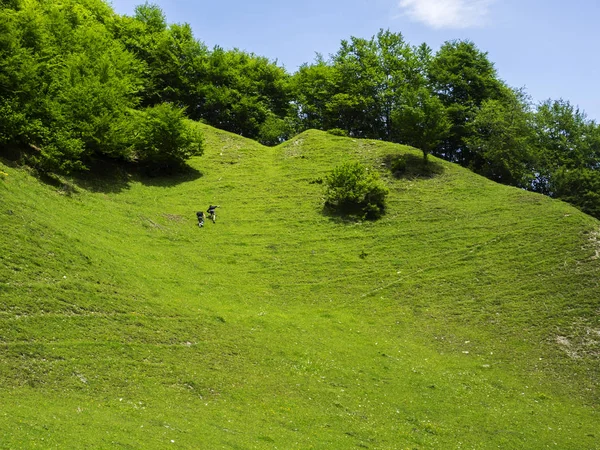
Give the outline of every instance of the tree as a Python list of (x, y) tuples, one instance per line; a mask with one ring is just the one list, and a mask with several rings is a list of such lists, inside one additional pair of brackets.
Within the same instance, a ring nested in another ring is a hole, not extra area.
[(10, 37), (0, 44), (2, 53), (10, 54), (0, 65), (0, 82), (6, 87), (0, 99), (0, 133), (2, 140), (38, 149), (28, 160), (43, 170), (61, 170), (66, 171), (85, 168), (86, 161), (98, 154), (118, 155), (120, 147), (114, 140), (113, 124), (118, 123), (128, 109), (135, 106), (137, 91), (141, 83), (139, 63), (114, 38), (106, 25), (114, 20), (114, 14), (108, 5), (99, 0), (87, 0), (82, 2), (68, 1), (58, 3), (36, 1), (24, 2), (16, 9), (3, 8), (0, 13), (7, 20), (2, 22)]
[(409, 145), (421, 149), (425, 161), (427, 161), (429, 153), (448, 135), (451, 125), (445, 108), (441, 101), (426, 88), (423, 87), (415, 91), (410, 91), (405, 94), (404, 103), (393, 112), (393, 119), (396, 126), (392, 137), (394, 141)]
[(207, 58), (201, 70), (200, 80), (196, 87), (197, 102), (188, 108), (189, 117), (203, 120), (216, 127), (252, 138), (258, 138), (261, 126), (268, 118), (274, 116), (282, 119), (288, 116), (291, 110), (291, 89), (289, 83), (289, 76), (285, 70), (266, 58), (246, 53), (236, 49), (229, 52), (217, 46)]
[(337, 126), (345, 129), (353, 136), (392, 140), (395, 125), (393, 121), (394, 112), (404, 104), (407, 94), (424, 85), (423, 73), (417, 53), (414, 48), (408, 45), (401, 34), (382, 30), (369, 40), (353, 37), (348, 41), (342, 41), (340, 50), (332, 59), (337, 79), (336, 86), (337, 91), (331, 99), (331, 110), (336, 111), (340, 120)]
[(587, 119), (585, 113), (564, 100), (547, 100), (538, 106), (534, 119), (534, 130), (539, 153), (536, 160), (535, 173), (536, 177), (532, 185), (533, 190), (571, 203), (588, 213), (600, 218), (600, 200), (598, 195), (600, 184), (600, 127), (594, 122)]
[(293, 135), (295, 130), (295, 126), (291, 119), (289, 118), (282, 119), (271, 113), (259, 127), (258, 140), (261, 144), (269, 146), (274, 146), (283, 142)]
[(146, 25), (147, 32), (161, 32), (166, 30), (167, 26), (166, 18), (163, 12), (156, 4), (152, 4), (147, 1), (142, 5), (135, 6), (135, 19)]
[(472, 136), (475, 132), (472, 125), (479, 108), (485, 100), (498, 99), (504, 91), (503, 84), (498, 78), (494, 67), (487, 57), (487, 53), (481, 52), (471, 41), (451, 41), (445, 43), (431, 60), (428, 71), (429, 79), (433, 90), (438, 96), (446, 108), (452, 125), (448, 137), (437, 147), (435, 154), (468, 167), (471, 162), (472, 156), (469, 152), (465, 140)]
[(395, 111), (404, 104), (407, 93), (415, 91), (425, 83), (422, 51), (409, 46), (400, 33), (380, 30), (378, 34), (370, 39), (352, 37), (348, 40), (343, 40), (337, 53), (327, 62), (319, 55), (313, 65), (303, 65), (293, 77), (299, 115), (304, 128), (319, 128), (325, 130), (335, 128), (343, 129), (351, 136), (393, 140), (396, 135), (394, 119)]
[(552, 180), (553, 196), (562, 200), (570, 203), (586, 213), (600, 219), (600, 170), (596, 169), (584, 168), (568, 169), (561, 166), (553, 175)]
[(533, 179), (533, 168), (535, 153), (535, 147), (532, 123), (532, 114), (522, 93), (506, 89), (506, 93), (501, 96), (501, 100), (491, 99), (484, 100), (478, 110), (473, 122), (473, 134), (464, 138), (466, 147), (471, 157), (470, 168), (475, 172), (501, 183), (525, 188), (529, 188)]
[(311, 65), (303, 64), (292, 77), (291, 82), (291, 88), (295, 100), (293, 105), (302, 129), (308, 129), (312, 128), (325, 130), (338, 127), (339, 124), (329, 106), (329, 101), (336, 91), (335, 84), (335, 68), (324, 60), (321, 55), (317, 55), (315, 62)]
[(538, 106), (534, 119), (534, 126), (539, 147), (543, 150), (543, 165), (552, 168), (562, 166), (567, 168), (584, 167), (595, 167), (600, 157), (598, 137), (598, 126), (593, 122), (588, 120), (585, 113), (567, 101), (561, 100), (547, 100)]
[(112, 26), (115, 35), (144, 65), (144, 85), (140, 92), (142, 106), (150, 106), (168, 102), (184, 107), (193, 108), (199, 100), (197, 93), (201, 79), (202, 69), (209, 54), (206, 46), (194, 38), (191, 28), (188, 24), (177, 24), (167, 25), (165, 16), (158, 6), (149, 3), (136, 7), (135, 17), (120, 16)]
[(41, 124), (35, 117), (34, 112), (36, 101), (39, 97), (38, 89), (41, 83), (41, 64), (35, 53), (41, 48), (44, 37), (40, 36), (39, 28), (32, 24), (40, 20), (39, 16), (33, 11), (28, 11), (29, 20), (24, 20), (24, 12), (18, 10), (17, 5), (8, 6), (0, 7), (0, 143), (25, 145), (33, 141), (40, 132)]

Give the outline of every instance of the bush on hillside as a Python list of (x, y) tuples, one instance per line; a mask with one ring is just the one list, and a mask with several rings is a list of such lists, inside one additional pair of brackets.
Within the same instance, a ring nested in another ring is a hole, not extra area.
[(349, 162), (336, 167), (326, 178), (325, 207), (340, 214), (369, 219), (377, 219), (384, 213), (386, 196), (390, 192), (376, 173), (371, 171), (359, 162)]
[(185, 118), (184, 109), (176, 107), (168, 103), (164, 103), (138, 111), (132, 111), (132, 119), (130, 123), (131, 149), (133, 153), (133, 158), (157, 170), (161, 171), (181, 167), (187, 159), (193, 156), (203, 155), (203, 139), (202, 134), (195, 122)]
[(327, 130), (327, 134), (328, 133), (335, 136), (349, 137), (347, 131), (340, 128), (334, 128)]

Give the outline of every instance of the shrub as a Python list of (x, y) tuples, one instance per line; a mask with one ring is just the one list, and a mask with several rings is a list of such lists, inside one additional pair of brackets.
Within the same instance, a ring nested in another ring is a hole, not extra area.
[(327, 130), (327, 133), (337, 136), (348, 137), (348, 135), (347, 131), (340, 128), (334, 128)]
[(203, 140), (202, 135), (196, 123), (184, 117), (184, 110), (167, 103), (165, 103), (140, 111), (132, 111), (133, 119), (130, 124), (130, 141), (134, 159), (160, 170), (180, 167), (188, 159), (193, 156), (197, 156), (203, 154)]
[(68, 130), (56, 129), (50, 135), (47, 144), (42, 147), (39, 155), (32, 155), (29, 159), (29, 163), (42, 172), (58, 172), (69, 173), (73, 171), (82, 171), (88, 169), (82, 161), (82, 156), (85, 152), (84, 144), (81, 139), (74, 137), (73, 133)]
[(349, 162), (336, 167), (326, 178), (325, 206), (333, 211), (345, 215), (355, 216), (368, 219), (377, 219), (384, 213), (386, 197), (389, 191), (380, 179), (377, 173), (369, 171), (364, 165), (357, 162)]

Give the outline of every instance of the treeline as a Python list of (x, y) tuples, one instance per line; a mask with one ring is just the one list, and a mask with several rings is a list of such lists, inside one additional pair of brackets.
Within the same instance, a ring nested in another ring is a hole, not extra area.
[(238, 50), (210, 49), (194, 37), (189, 25), (168, 24), (161, 9), (148, 3), (137, 7), (133, 17), (119, 16), (102, 0), (52, 2), (47, 0), (3, 0), (0, 21), (0, 142), (33, 146), (32, 163), (50, 170), (81, 169), (97, 155), (169, 165), (202, 152), (202, 140), (191, 118), (274, 146), (309, 127), (357, 137), (380, 139), (415, 146), (423, 151), (462, 165), (493, 180), (566, 200), (588, 213), (600, 218), (600, 128), (566, 100), (550, 100), (534, 106), (524, 91), (512, 88), (501, 80), (488, 56), (469, 41), (448, 41), (436, 53), (426, 45), (410, 46), (399, 33), (381, 31), (371, 39), (352, 38), (341, 42), (339, 50), (328, 58), (319, 57), (292, 74), (268, 59)]
[(533, 105), (524, 91), (509, 87), (499, 78), (492, 61), (470, 41), (447, 41), (435, 54), (427, 45), (411, 46), (404, 41), (401, 34), (382, 31), (370, 39), (353, 38), (342, 42), (339, 51), (327, 60), (319, 58), (312, 64), (305, 64), (292, 78), (296, 110), (301, 128), (340, 129), (350, 136), (380, 139), (411, 145), (422, 150), (425, 158), (430, 153), (468, 168), (495, 181), (544, 194), (570, 202), (585, 212), (600, 218), (600, 127), (567, 101), (559, 100)]
[[(93, 0), (56, 2), (48, 0), (2, 0), (0, 12), (0, 141), (4, 150), (11, 148), (27, 148), (26, 162), (42, 171), (53, 172), (67, 172), (84, 169), (96, 158), (111, 158), (127, 161), (134, 161), (162, 169), (180, 166), (189, 156), (202, 154), (202, 137), (197, 125), (187, 118), (181, 104), (150, 97), (152, 90), (157, 88), (154, 64), (149, 57), (147, 62), (128, 47), (134, 47), (127, 41), (136, 38), (140, 43), (138, 50), (151, 46), (161, 49), (170, 44), (168, 40), (159, 41), (158, 34), (145, 32), (161, 26), (156, 22), (159, 11), (151, 7), (140, 7), (137, 20), (119, 16), (102, 0)], [(191, 37), (190, 28), (173, 26), (170, 34), (187, 33), (194, 47), (201, 47)]]

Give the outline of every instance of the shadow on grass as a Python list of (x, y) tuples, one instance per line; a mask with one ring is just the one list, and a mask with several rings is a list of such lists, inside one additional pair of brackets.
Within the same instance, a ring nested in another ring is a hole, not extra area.
[(135, 169), (129, 163), (107, 159), (97, 159), (87, 164), (89, 171), (76, 173), (71, 176), (71, 180), (77, 187), (91, 192), (110, 193), (117, 193), (127, 189), (133, 178), (132, 173)]
[[(80, 189), (98, 193), (119, 193), (129, 188), (132, 182), (139, 182), (148, 186), (158, 186), (169, 187), (196, 180), (203, 176), (202, 172), (186, 164), (164, 168), (158, 168), (135, 163), (106, 158), (97, 158), (92, 161), (87, 162), (88, 171), (75, 172), (68, 176), (32, 169), (31, 173), (40, 181), (59, 190), (68, 195), (75, 193)], [(27, 155), (21, 151), (15, 151), (9, 155), (3, 155), (0, 159), (3, 163), (11, 167), (29, 167), (24, 163)]]
[(106, 159), (97, 159), (88, 165), (89, 170), (85, 173), (75, 174), (72, 178), (77, 187), (93, 192), (108, 193), (117, 193), (129, 188), (130, 184), (135, 181), (148, 186), (159, 186), (168, 187), (175, 186), (181, 183), (192, 181), (202, 177), (202, 172), (185, 164), (180, 166), (159, 169), (155, 167), (128, 162)]
[(346, 224), (348, 225), (365, 222), (375, 222), (385, 214), (385, 209), (377, 214), (377, 216), (365, 214), (360, 211), (354, 210), (351, 208), (340, 208), (325, 204), (322, 209), (322, 214), (330, 219), (329, 220), (337, 224)]
[(17, 167), (22, 159), (24, 154), (24, 150), (19, 146), (8, 144), (3, 144), (0, 148), (0, 161), (4, 164), (10, 167)]
[(322, 209), (322, 214), (328, 218), (331, 221), (337, 224), (348, 224), (346, 225), (362, 222), (362, 218), (358, 216), (346, 214), (338, 211), (326, 205)]
[(9, 167), (17, 169), (19, 168), (27, 170), (33, 176), (43, 183), (53, 187), (68, 195), (74, 194), (77, 190), (72, 184), (62, 177), (55, 174), (38, 170), (29, 166), (26, 162), (31, 155), (35, 154), (35, 150), (29, 147), (14, 145), (6, 145), (1, 149), (2, 153), (0, 157), (0, 162)]
[(432, 178), (440, 175), (444, 172), (444, 168), (442, 164), (430, 160), (416, 155), (408, 154), (397, 155), (388, 155), (383, 159), (386, 166), (391, 172), (395, 178), (401, 179), (428, 178)]
[(201, 171), (186, 164), (158, 169), (156, 167), (144, 166), (138, 166), (136, 180), (147, 186), (172, 187), (184, 183), (194, 181), (202, 177), (203, 173)]

